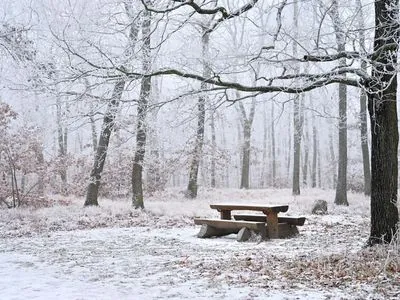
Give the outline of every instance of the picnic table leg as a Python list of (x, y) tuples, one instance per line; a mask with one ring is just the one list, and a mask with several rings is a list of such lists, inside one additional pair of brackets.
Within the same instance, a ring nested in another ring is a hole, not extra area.
[(274, 239), (279, 238), (278, 223), (278, 214), (274, 212), (269, 212), (267, 215), (267, 222), (268, 234), (270, 239)]
[(231, 220), (231, 211), (229, 210), (220, 210), (220, 213), (221, 219), (226, 220)]

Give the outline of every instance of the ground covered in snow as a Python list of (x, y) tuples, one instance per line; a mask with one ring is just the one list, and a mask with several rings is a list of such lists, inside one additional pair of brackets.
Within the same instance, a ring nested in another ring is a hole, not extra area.
[[(400, 244), (363, 249), (369, 230), (369, 200), (361, 195), (349, 194), (350, 207), (336, 207), (331, 203), (335, 196), (332, 191), (312, 190), (302, 191), (302, 195), (294, 198), (289, 190), (203, 190), (197, 200), (186, 200), (178, 190), (170, 190), (147, 198), (145, 211), (132, 210), (128, 200), (101, 200), (99, 208), (82, 208), (83, 200), (71, 199), (47, 208), (31, 209), (0, 210), (0, 283), (1, 299), (230, 299), (396, 299), (400, 297)], [(208, 205), (213, 202), (228, 202), (289, 204), (288, 215), (303, 215), (307, 217), (306, 224), (300, 228), (300, 234), (295, 238), (260, 242), (256, 239), (245, 243), (238, 243), (233, 235), (222, 238), (200, 239), (196, 237), (199, 227), (193, 225), (193, 217), (219, 217)], [(329, 214), (322, 216), (310, 215), (312, 204), (317, 199), (326, 199), (329, 204)]]

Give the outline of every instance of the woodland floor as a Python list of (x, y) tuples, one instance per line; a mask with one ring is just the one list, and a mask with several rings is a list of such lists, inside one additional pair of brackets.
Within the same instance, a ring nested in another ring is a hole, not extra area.
[[(1, 299), (230, 299), (398, 299), (400, 295), (400, 243), (363, 249), (369, 230), (369, 200), (359, 194), (349, 194), (350, 207), (335, 207), (332, 203), (334, 191), (312, 190), (302, 191), (302, 195), (294, 198), (289, 190), (225, 190), (203, 190), (197, 200), (186, 200), (178, 190), (170, 190), (147, 198), (145, 211), (137, 211), (132, 209), (128, 200), (101, 200), (101, 207), (82, 209), (83, 199), (63, 199), (64, 206), (59, 205), (60, 199), (55, 199), (53, 206), (47, 208), (0, 210), (0, 283)], [(300, 235), (294, 238), (261, 242), (256, 239), (245, 243), (237, 243), (234, 234), (223, 238), (201, 239), (196, 238), (199, 227), (193, 225), (193, 216), (218, 216), (207, 206), (210, 202), (230, 202), (240, 202), (289, 204), (288, 215), (303, 215), (307, 217), (306, 224), (300, 228)], [(315, 199), (326, 199), (329, 204), (329, 214), (322, 216), (309, 215), (312, 204)]]

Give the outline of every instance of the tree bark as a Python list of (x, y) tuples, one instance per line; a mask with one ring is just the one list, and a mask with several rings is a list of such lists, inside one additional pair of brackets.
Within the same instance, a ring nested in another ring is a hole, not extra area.
[[(368, 244), (373, 245), (377, 243), (388, 243), (392, 241), (398, 228), (399, 216), (397, 205), (398, 171), (398, 141), (399, 137), (398, 130), (397, 105), (397, 73), (396, 69), (398, 48), (399, 27), (398, 18), (398, 0), (375, 1), (375, 20), (374, 55), (373, 59), (374, 65), (372, 69), (372, 80), (368, 84), (368, 107), (371, 123), (371, 229)], [(392, 45), (391, 48), (381, 48), (386, 45)]]
[(272, 187), (275, 187), (276, 185), (276, 154), (275, 135), (275, 125), (274, 106), (275, 108), (274, 102), (272, 102), (271, 111), (271, 153), (272, 173)]
[(296, 94), (294, 101), (294, 118), (293, 149), (293, 170), (292, 193), (294, 195), (300, 195), (300, 161), (301, 149), (302, 127), (301, 117), (300, 104), (300, 96)]
[[(294, 124), (293, 139), (294, 142), (293, 147), (293, 166), (292, 189), (292, 195), (300, 195), (300, 166), (301, 148), (302, 130), (301, 103), (302, 99), (301, 99), (299, 94), (296, 94), (294, 98), (294, 109), (293, 120)], [(294, 34), (294, 40), (292, 45), (293, 49), (293, 56), (296, 57), (298, 56), (297, 44), (298, 32), (298, 0), (294, 0), (293, 5), (293, 12)], [(294, 65), (294, 73), (297, 74), (300, 72), (299, 66), (296, 62)]]
[[(347, 85), (340, 83), (339, 88), (339, 135), (338, 142), (339, 140), (338, 163), (338, 175), (337, 182), (335, 199), (334, 203), (338, 205), (344, 205), (348, 206), (347, 195)], [(344, 30), (344, 26), (340, 18), (338, 0), (333, 0), (329, 13), (333, 23), (338, 51), (340, 53), (345, 51), (346, 40)], [(339, 67), (346, 67), (346, 59), (339, 59)]]
[[(205, 111), (206, 94), (199, 95), (197, 106), (197, 114), (198, 118), (197, 125), (197, 130), (194, 149), (192, 155), (192, 157), (189, 175), (189, 179), (186, 196), (190, 198), (196, 198), (198, 190), (198, 175), (199, 167), (202, 151), (204, 140)], [(209, 43), (209, 35), (208, 28), (204, 27), (203, 26), (202, 43), (203, 70), (203, 75), (206, 79), (210, 76), (211, 72), (207, 59), (208, 59)], [(201, 81), (201, 90), (207, 89), (207, 83)]]
[(267, 146), (268, 134), (267, 113), (267, 109), (266, 102), (264, 102), (263, 107), (263, 135), (262, 146), (262, 163), (260, 179), (259, 184), (260, 188), (264, 188), (266, 185), (267, 179), (266, 181), (267, 173), (267, 165), (268, 155)]
[(239, 102), (239, 106), (243, 133), (242, 158), (241, 175), (241, 180), (240, 189), (248, 189), (250, 186), (250, 159), (251, 139), (252, 123), (253, 125), (256, 103), (255, 98), (252, 98), (252, 102), (251, 104), (250, 111), (247, 116), (245, 108), (242, 102)]
[(110, 137), (113, 130), (115, 124), (115, 120), (117, 113), (120, 101), (124, 88), (125, 84), (125, 80), (120, 80), (115, 84), (111, 100), (109, 100), (105, 114), (103, 119), (103, 123), (96, 152), (93, 166), (90, 175), (89, 182), (87, 190), (86, 198), (84, 206), (89, 206), (98, 205), (98, 194), (101, 181), (101, 177), (103, 170), (109, 144)]
[(292, 135), (293, 137), (291, 126), (292, 123), (289, 119), (288, 130), (288, 143), (287, 150), (288, 148), (287, 155), (287, 181), (288, 185), (290, 181), (290, 169), (291, 165), (292, 149)]
[(315, 123), (315, 119), (314, 117), (312, 118), (313, 122), (312, 134), (313, 138), (313, 148), (312, 167), (311, 179), (312, 183), (311, 183), (312, 188), (316, 188), (317, 184), (317, 163), (318, 151), (318, 147), (317, 128)]
[(66, 159), (67, 153), (68, 139), (68, 133), (67, 128), (63, 126), (63, 119), (62, 121), (63, 110), (61, 100), (59, 96), (57, 96), (56, 110), (57, 120), (57, 128), (58, 150), (58, 154), (60, 161), (59, 172), (61, 180), (61, 193), (66, 196), (67, 192), (67, 164)]
[[(131, 180), (132, 186), (132, 203), (135, 208), (144, 208), (143, 187), (143, 166), (145, 155), (147, 134), (146, 133), (146, 119), (151, 89), (151, 77), (143, 77), (141, 80), (141, 87), (137, 111), (136, 144), (136, 148), (134, 156), (134, 160), (132, 170), (132, 176)], [(151, 16), (150, 11), (144, 10), (143, 14), (142, 31), (143, 45), (142, 50), (143, 56), (143, 60), (142, 64), (144, 73), (150, 73), (151, 69)]]
[(97, 146), (98, 142), (97, 140), (96, 125), (94, 116), (93, 105), (90, 100), (89, 108), (90, 106), (90, 113), (89, 111), (90, 116), (89, 117), (91, 129), (92, 141), (93, 152), (96, 153), (97, 151)]
[(211, 188), (215, 188), (216, 186), (216, 152), (217, 148), (216, 139), (215, 118), (215, 111), (214, 109), (211, 113), (211, 125), (210, 123), (211, 129), (211, 145), (212, 149), (211, 160)]
[(243, 132), (243, 136), (244, 140), (242, 148), (242, 160), (241, 177), (241, 181), (240, 188), (243, 189), (248, 189), (250, 184), (249, 185), (250, 165), (250, 150), (251, 130), (251, 126), (248, 121), (249, 120), (245, 120), (244, 123)]
[[(304, 157), (302, 173), (302, 181), (304, 186), (307, 186), (308, 184), (308, 174), (309, 156), (309, 139), (308, 126), (306, 125), (304, 141)], [(305, 120), (307, 120), (306, 117)]]
[[(364, 88), (361, 88), (360, 93), (360, 116), (359, 114), (360, 122), (361, 146), (363, 163), (364, 185), (364, 194), (368, 196), (371, 194), (371, 179), (370, 162), (368, 142), (368, 135), (367, 112), (367, 94)], [(364, 57), (366, 56), (365, 35), (364, 29), (365, 27), (364, 16), (362, 8), (361, 0), (356, 0), (357, 9), (359, 10), (358, 17), (360, 31), (359, 29), (359, 38), (360, 52)], [(367, 73), (367, 64), (365, 60), (362, 60), (361, 65), (362, 70)]]
[(336, 191), (335, 199), (334, 203), (338, 205), (344, 205), (348, 206), (347, 195), (347, 86), (343, 84), (339, 84), (339, 139), (338, 172)]

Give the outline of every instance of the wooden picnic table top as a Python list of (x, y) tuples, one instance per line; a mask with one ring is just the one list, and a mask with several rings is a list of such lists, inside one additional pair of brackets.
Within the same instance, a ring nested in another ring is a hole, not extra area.
[(243, 210), (249, 210), (266, 212), (271, 211), (275, 213), (283, 212), (287, 212), (289, 207), (288, 205), (273, 205), (251, 204), (238, 204), (223, 203), (219, 204), (210, 204), (210, 207), (219, 211)]

